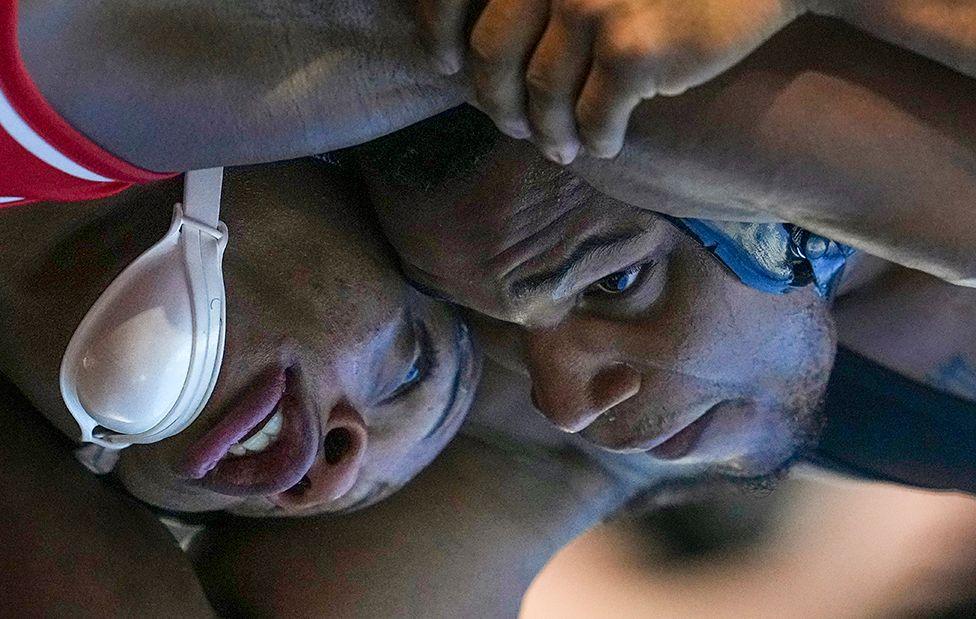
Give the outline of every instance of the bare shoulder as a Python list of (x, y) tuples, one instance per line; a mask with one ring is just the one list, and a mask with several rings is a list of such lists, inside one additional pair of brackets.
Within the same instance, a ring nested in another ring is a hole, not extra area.
[(230, 615), (327, 615), (335, 617), (412, 616), (436, 617), (515, 616), (522, 596), (534, 576), (559, 548), (602, 517), (601, 504), (584, 500), (562, 478), (573, 472), (558, 465), (540, 466), (483, 441), (460, 436), (425, 471), (398, 493), (374, 506), (352, 514), (330, 514), (303, 519), (277, 520), (232, 520), (212, 529), (197, 541), (198, 571), (219, 613)]
[(911, 378), (960, 397), (976, 400), (976, 333), (971, 326), (976, 323), (976, 289), (952, 285), (922, 273), (902, 268), (892, 268), (873, 281), (852, 292), (838, 301), (835, 310), (840, 342), (847, 347)]
[[(6, 436), (0, 447), (0, 491), (6, 499), (0, 515), (0, 591), (4, 592), (4, 611), (13, 615), (114, 615), (203, 617), (213, 615), (189, 563), (170, 535), (148, 510), (106, 486), (75, 462), (65, 442), (11, 385), (0, 377), (0, 416)], [(75, 566), (68, 578), (64, 566)]]

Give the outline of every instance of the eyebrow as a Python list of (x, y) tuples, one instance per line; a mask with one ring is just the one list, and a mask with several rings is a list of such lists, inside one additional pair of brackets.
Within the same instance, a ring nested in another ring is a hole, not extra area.
[(556, 297), (562, 296), (568, 285), (574, 281), (579, 273), (587, 268), (596, 260), (627, 248), (647, 236), (650, 231), (642, 228), (634, 227), (612, 233), (592, 236), (579, 243), (568, 257), (556, 267), (548, 271), (531, 275), (516, 281), (509, 285), (509, 293), (514, 299), (542, 293)]

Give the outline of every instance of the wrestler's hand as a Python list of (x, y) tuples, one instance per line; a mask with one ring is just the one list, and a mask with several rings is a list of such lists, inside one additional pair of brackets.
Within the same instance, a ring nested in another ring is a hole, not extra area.
[(477, 105), (492, 117), (503, 132), (516, 138), (532, 137), (550, 160), (569, 164), (583, 145), (590, 155), (612, 157), (621, 149), (630, 113), (641, 100), (660, 94), (673, 95), (706, 81), (733, 65), (802, 12), (796, 0), (489, 0), (475, 23), (465, 51), (465, 35), (473, 0), (418, 0), (418, 23), (426, 44), (443, 72), (459, 71), (466, 50)]

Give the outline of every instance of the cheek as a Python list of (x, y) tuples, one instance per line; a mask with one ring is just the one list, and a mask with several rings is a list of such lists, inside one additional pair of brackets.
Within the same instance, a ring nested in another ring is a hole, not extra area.
[(742, 357), (751, 359), (752, 365), (745, 368), (756, 377), (793, 383), (800, 377), (808, 377), (824, 368), (830, 368), (836, 340), (833, 324), (826, 306), (817, 298), (812, 304), (783, 304), (750, 321), (739, 329), (739, 340), (734, 348)]
[(524, 360), (525, 354), (522, 329), (516, 325), (497, 320), (476, 312), (467, 311), (463, 314), (465, 320), (471, 328), (476, 342), (486, 356), (506, 369), (524, 375), (528, 372)]
[(403, 420), (403, 424), (385, 431), (370, 427), (366, 460), (363, 471), (364, 477), (372, 481), (399, 484), (411, 478), (440, 452), (431, 441), (423, 441), (421, 437), (409, 431), (409, 424), (413, 423), (414, 427), (422, 428), (426, 426), (425, 420)]
[(774, 385), (783, 381), (793, 382), (798, 374), (807, 374), (830, 360), (834, 341), (833, 330), (826, 303), (809, 290), (800, 290), (783, 295), (766, 294), (749, 288), (724, 271), (710, 274), (710, 285), (688, 311), (699, 327), (690, 330), (689, 351), (701, 357), (708, 368), (742, 380)]
[(191, 485), (173, 475), (170, 462), (175, 460), (173, 441), (164, 441), (150, 446), (133, 446), (124, 451), (115, 470), (117, 477), (131, 494), (137, 498), (150, 504), (177, 511), (213, 511), (223, 509), (238, 503), (240, 499), (216, 494)]
[(716, 329), (730, 312), (728, 304), (720, 293), (723, 282), (713, 269), (708, 269), (698, 252), (681, 246), (670, 254), (666, 263), (666, 278), (657, 300), (635, 320), (614, 322), (614, 334), (609, 334), (628, 355), (636, 359), (646, 357), (658, 362), (672, 363), (683, 366), (706, 362), (714, 355), (726, 352), (720, 347), (716, 347)]

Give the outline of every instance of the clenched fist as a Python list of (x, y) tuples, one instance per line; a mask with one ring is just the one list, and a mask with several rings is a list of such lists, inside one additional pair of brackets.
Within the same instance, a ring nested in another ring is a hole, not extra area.
[(575, 158), (582, 145), (591, 156), (612, 157), (621, 149), (630, 113), (641, 100), (661, 94), (674, 95), (704, 82), (729, 68), (803, 11), (797, 0), (488, 0), (467, 37), (467, 28), (481, 3), (470, 0), (418, 0), (418, 23), (426, 44), (444, 73), (457, 72), (466, 56), (477, 103), (505, 133), (518, 138), (533, 138), (551, 160), (566, 164)]

